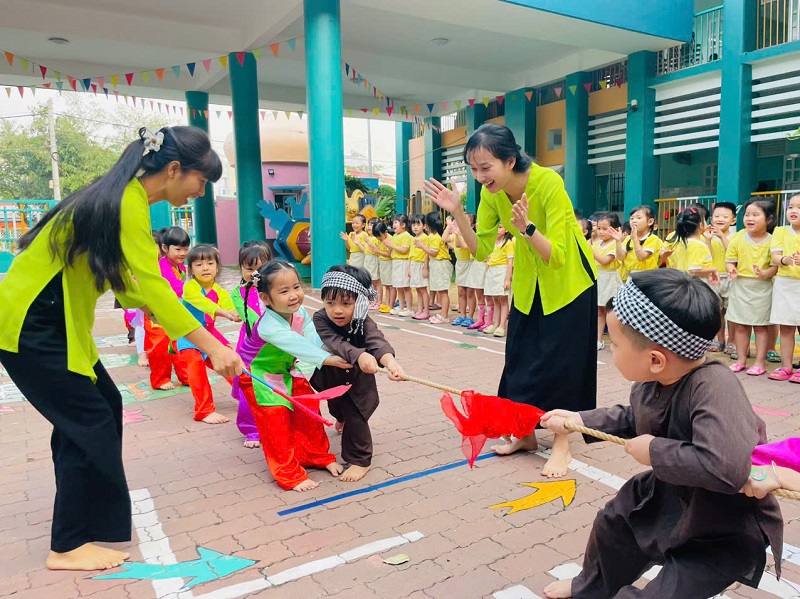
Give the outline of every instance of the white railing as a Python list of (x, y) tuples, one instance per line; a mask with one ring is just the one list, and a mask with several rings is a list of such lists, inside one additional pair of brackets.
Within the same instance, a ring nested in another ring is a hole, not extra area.
[(777, 221), (779, 226), (787, 225), (788, 223), (786, 216), (786, 207), (791, 197), (800, 194), (800, 190), (781, 190), (779, 191), (771, 191), (752, 193), (750, 197), (757, 197), (771, 200), (776, 202), (777, 216)]
[[(721, 5), (695, 14), (691, 41), (680, 45), (665, 49), (657, 54), (656, 74), (660, 75), (715, 61), (721, 59), (723, 28), (723, 6)], [(800, 0), (780, 0), (796, 2)]]

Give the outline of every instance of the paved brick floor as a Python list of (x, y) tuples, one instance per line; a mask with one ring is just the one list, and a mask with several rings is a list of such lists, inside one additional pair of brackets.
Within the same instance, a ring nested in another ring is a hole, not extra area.
[[(374, 467), (361, 484), (345, 484), (318, 470), (310, 476), (323, 484), (306, 494), (282, 491), (273, 483), (260, 450), (246, 450), (234, 423), (214, 427), (192, 421), (192, 400), (187, 390), (153, 393), (146, 382), (147, 371), (135, 365), (120, 313), (105, 296), (97, 310), (96, 336), (102, 357), (123, 392), (130, 421), (125, 428), (125, 461), (138, 524), (131, 547), (132, 561), (156, 563), (197, 560), (199, 547), (258, 562), (231, 575), (178, 592), (180, 581), (93, 580), (85, 574), (46, 571), (42, 566), (47, 551), (54, 486), (48, 443), (50, 427), (0, 372), (0, 566), (0, 596), (28, 599), (191, 597), (274, 597), (410, 598), (535, 597), (557, 576), (569, 576), (570, 564), (579, 564), (593, 517), (622, 481), (641, 469), (616, 445), (573, 442), (576, 494), (574, 502), (565, 509), (560, 500), (510, 515), (489, 506), (527, 496), (534, 490), (520, 484), (539, 481), (543, 456), (529, 454), (481, 460), (472, 471), (461, 465), (284, 516), (280, 511), (461, 461), (460, 437), (440, 412), (438, 392), (425, 387), (379, 379), (382, 403), (371, 421), (375, 442)], [(494, 392), (502, 369), (503, 340), (381, 315), (378, 319), (408, 373), (461, 387)], [(754, 406), (793, 416), (765, 414), (771, 439), (797, 434), (800, 423), (800, 387), (741, 376)], [(800, 584), (800, 504), (783, 500), (788, 548), (784, 578)], [(629, 385), (612, 366), (610, 352), (598, 352), (599, 404), (625, 402)], [(736, 586), (726, 592), (727, 597), (792, 597), (800, 594), (786, 587), (758, 591)], [(214, 383), (219, 410), (235, 420), (236, 407), (222, 379)], [(410, 558), (402, 565), (387, 565), (383, 559), (403, 553)], [(332, 449), (339, 452), (339, 438), (330, 430)], [(235, 276), (227, 271), (224, 281), (232, 286)], [(221, 330), (235, 336), (236, 327), (228, 325)], [(307, 307), (318, 308), (320, 303), (308, 298)]]

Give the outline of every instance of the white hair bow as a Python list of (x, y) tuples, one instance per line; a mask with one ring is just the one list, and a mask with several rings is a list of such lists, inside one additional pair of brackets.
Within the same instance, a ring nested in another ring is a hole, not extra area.
[(163, 143), (164, 137), (163, 131), (154, 132), (148, 129), (146, 129), (141, 135), (144, 142), (144, 149), (143, 156), (147, 155), (150, 151), (157, 152), (159, 151)]

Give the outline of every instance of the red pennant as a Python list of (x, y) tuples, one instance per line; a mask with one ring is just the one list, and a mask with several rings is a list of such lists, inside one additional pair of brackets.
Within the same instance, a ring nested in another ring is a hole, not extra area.
[(229, 119), (232, 119), (232, 113), (233, 115), (232, 111), (228, 110), (230, 111), (227, 111), (227, 113), (229, 117)]
[(77, 80), (69, 75), (67, 76), (69, 84), (72, 87), (73, 91), (77, 91)]
[(498, 95), (497, 97), (496, 95), (496, 100), (498, 104), (498, 105), (502, 106), (505, 98), (504, 95)]
[(48, 68), (42, 65), (39, 65), (39, 68), (42, 75), (43, 80), (44, 79), (46, 75)]
[(132, 103), (135, 107), (136, 105), (136, 98), (135, 96), (131, 96), (132, 100)]
[(164, 68), (160, 68), (155, 70), (158, 80), (162, 82), (163, 78), (165, 70)]
[(474, 108), (474, 107), (476, 100), (477, 99), (468, 99), (468, 103), (470, 108)]
[(243, 52), (240, 52), (236, 53), (236, 55), (237, 60), (242, 68), (243, 66), (243, 65), (245, 57), (245, 53)]
[(279, 48), (280, 44), (278, 43), (274, 43), (269, 46), (273, 54), (277, 59), (278, 56)]
[(524, 93), (528, 101), (531, 101), (533, 93), (532, 91), (528, 91)]
[(583, 85), (587, 92), (588, 93), (590, 93), (593, 85), (591, 82), (588, 82)]
[(91, 87), (95, 95), (97, 94), (97, 85), (95, 84), (91, 84)]
[(44, 88), (49, 89), (50, 89), (52, 84), (50, 83), (44, 83), (43, 86)]
[(264, 120), (266, 115), (266, 111), (260, 111), (260, 115), (262, 120)]
[(192, 117), (193, 119), (196, 118), (197, 109), (194, 109), (194, 107), (191, 111)]
[(557, 98), (560, 98), (562, 93), (563, 89), (562, 87), (554, 87), (553, 89), (555, 94)]
[(10, 52), (6, 51), (4, 52), (5, 56), (10, 66), (13, 66), (15, 55)]
[(133, 83), (132, 82), (134, 75), (133, 73), (126, 73), (125, 76), (127, 83), (129, 86)]
[(368, 110), (367, 108), (361, 108), (361, 111), (365, 113), (369, 111)]
[(393, 107), (391, 106), (390, 106), (386, 108), (388, 115), (391, 116), (393, 111)]
[(17, 86), (18, 90), (20, 94), (20, 97), (24, 97), (24, 86)]

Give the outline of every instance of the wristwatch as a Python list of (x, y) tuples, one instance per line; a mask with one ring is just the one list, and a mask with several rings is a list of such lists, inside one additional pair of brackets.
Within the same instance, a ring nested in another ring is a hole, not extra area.
[(536, 231), (536, 226), (531, 222), (530, 221), (525, 230), (524, 235), (528, 237), (532, 237)]

